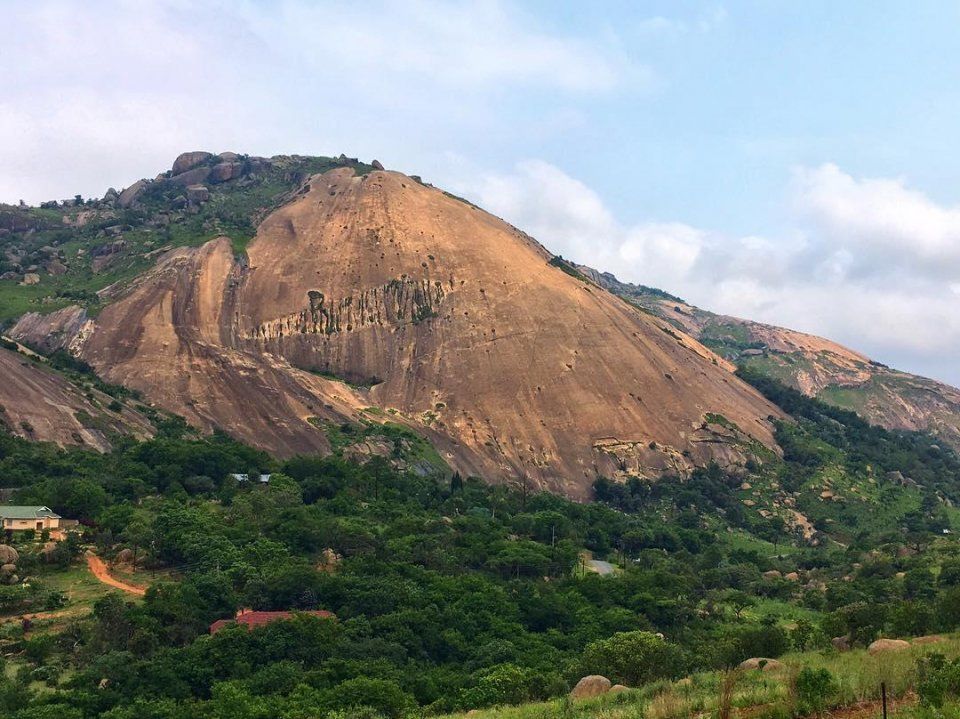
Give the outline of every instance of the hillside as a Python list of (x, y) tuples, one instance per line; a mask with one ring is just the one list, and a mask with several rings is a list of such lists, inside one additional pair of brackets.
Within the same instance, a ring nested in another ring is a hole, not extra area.
[(960, 390), (936, 381), (890, 368), (855, 351), (826, 339), (788, 329), (715, 313), (693, 306), (660, 290), (621, 282), (612, 274), (580, 266), (580, 271), (607, 289), (670, 323), (673, 327), (690, 335), (728, 361), (753, 369), (830, 404), (856, 412), (872, 423), (891, 429), (929, 432), (956, 448), (960, 448)]
[(666, 471), (681, 473), (714, 460), (725, 466), (741, 466), (763, 446), (774, 447), (771, 419), (781, 411), (730, 373), (732, 367), (691, 337), (623, 301), (573, 270), (523, 233), (469, 204), (410, 177), (341, 158), (261, 158), (186, 152), (167, 173), (90, 203), (63, 203), (39, 209), (9, 208), (4, 247), (17, 264), (0, 295), (16, 298), (2, 308), (6, 317), (30, 309), (10, 330), (11, 337), (36, 348), (67, 350), (94, 367), (105, 380), (134, 389), (203, 430), (220, 429), (279, 455), (331, 450), (331, 432), (344, 423), (387, 417), (427, 437), (452, 467), (466, 473), (587, 497), (596, 476), (653, 478)]

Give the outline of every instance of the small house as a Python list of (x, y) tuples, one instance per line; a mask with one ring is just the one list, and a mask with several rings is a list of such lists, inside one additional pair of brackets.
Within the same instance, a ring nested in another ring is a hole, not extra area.
[(62, 518), (46, 506), (20, 506), (0, 505), (0, 525), (5, 530), (19, 531), (32, 530), (36, 531), (51, 530), (56, 530), (60, 528)]

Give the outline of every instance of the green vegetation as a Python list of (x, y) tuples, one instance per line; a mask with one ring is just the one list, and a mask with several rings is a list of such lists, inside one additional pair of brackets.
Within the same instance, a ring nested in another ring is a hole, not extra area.
[[(17, 719), (46, 716), (89, 717), (400, 717), (553, 700), (586, 674), (599, 673), (638, 690), (572, 707), (556, 701), (503, 711), (495, 716), (668, 716), (769, 704), (782, 716), (817, 713), (876, 693), (874, 663), (858, 651), (835, 656), (832, 637), (861, 648), (879, 636), (909, 636), (960, 630), (960, 545), (945, 530), (957, 517), (947, 502), (960, 490), (960, 459), (922, 435), (887, 432), (743, 369), (742, 375), (794, 416), (776, 427), (784, 457), (752, 444), (747, 466), (725, 470), (713, 463), (685, 479), (596, 481), (596, 503), (586, 504), (452, 474), (429, 442), (402, 425), (369, 421), (333, 425), (318, 419), (335, 449), (333, 456), (277, 460), (218, 433), (198, 439), (179, 418), (157, 419), (158, 437), (146, 442), (118, 439), (111, 453), (65, 450), (0, 434), (0, 486), (17, 487), (15, 502), (46, 505), (83, 523), (82, 542), (108, 560), (128, 548), (140, 561), (134, 580), (152, 585), (143, 600), (127, 601), (79, 569), (81, 541), (61, 542), (52, 561), (41, 558), (42, 540), (20, 539), (22, 583), (0, 587), (0, 613), (10, 617), (43, 610), (64, 613), (25, 632), (14, 622), (0, 632), (0, 649), (11, 658), (0, 685), (0, 710)], [(947, 706), (953, 701), (952, 659), (915, 666), (912, 656), (891, 684), (896, 697), (913, 687)], [(330, 610), (335, 620), (306, 615), (255, 629), (229, 628), (210, 636), (208, 626), (244, 607), (265, 610)], [(725, 670), (750, 657), (782, 658), (797, 669), (783, 676), (758, 671), (731, 681)], [(50, 366), (81, 381), (95, 381), (88, 368), (56, 354)], [(582, 555), (611, 561), (618, 569), (606, 577), (582, 570)], [(269, 483), (235, 480), (236, 474), (272, 474)], [(813, 534), (795, 528), (796, 512), (813, 522)], [(708, 414), (707, 423), (733, 427), (722, 415)]]
[(550, 265), (558, 268), (567, 274), (583, 282), (590, 283), (591, 281), (579, 270), (572, 264), (561, 256), (558, 255), (551, 258), (548, 263)]

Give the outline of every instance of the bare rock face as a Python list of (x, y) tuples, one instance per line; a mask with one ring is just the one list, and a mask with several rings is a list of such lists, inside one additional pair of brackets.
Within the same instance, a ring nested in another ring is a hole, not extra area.
[[(95, 405), (80, 389), (62, 377), (12, 351), (0, 348), (0, 374), (4, 379), (0, 384), (0, 421), (13, 433), (28, 439), (53, 442), (63, 445), (79, 445), (103, 451), (112, 446), (107, 435), (110, 431), (145, 439), (153, 434), (153, 427), (147, 418), (127, 408), (119, 416), (104, 412), (101, 408), (111, 401), (110, 397), (93, 389)], [(0, 549), (0, 562), (4, 556)]]
[[(656, 477), (666, 470), (680, 472), (713, 459), (728, 467), (744, 461), (744, 441), (755, 440), (774, 447), (769, 418), (782, 412), (730, 373), (730, 366), (696, 341), (588, 281), (565, 272), (543, 247), (505, 222), (399, 173), (376, 171), (362, 177), (346, 166), (311, 178), (294, 200), (267, 217), (247, 249), (248, 263), (236, 262), (228, 239), (170, 252), (101, 313), (78, 352), (109, 380), (141, 389), (147, 397), (203, 428), (222, 427), (241, 439), (282, 455), (329, 448), (321, 422), (351, 420), (364, 407), (377, 407), (426, 436), (455, 469), (496, 481), (521, 482), (585, 500), (597, 475)], [(706, 422), (707, 414), (723, 415), (725, 423)], [(324, 379), (316, 373), (333, 375), (356, 385)]]
[(192, 151), (180, 154), (174, 162), (171, 171), (171, 175), (178, 175), (187, 171), (202, 163), (206, 162), (214, 156), (211, 153), (202, 151)]
[(869, 645), (868, 651), (871, 655), (875, 655), (887, 652), (898, 652), (911, 649), (908, 641), (896, 639), (878, 639)]
[(612, 684), (610, 680), (600, 675), (589, 675), (582, 678), (571, 691), (569, 695), (571, 699), (584, 699), (599, 696), (608, 692), (611, 690)]
[(8, 332), (10, 337), (40, 352), (47, 353), (62, 349), (69, 349), (69, 343), (82, 333), (88, 319), (84, 309), (75, 304), (48, 314), (32, 313), (24, 314)]
[(184, 187), (188, 187), (192, 185), (199, 185), (207, 182), (211, 174), (211, 168), (207, 166), (201, 166), (189, 170), (170, 178), (170, 181)]

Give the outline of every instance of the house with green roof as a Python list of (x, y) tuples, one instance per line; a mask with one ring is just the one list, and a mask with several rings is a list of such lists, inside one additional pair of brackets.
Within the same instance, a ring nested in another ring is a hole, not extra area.
[(52, 511), (48, 506), (22, 506), (0, 505), (0, 526), (4, 530), (33, 530), (38, 531), (59, 529), (61, 525), (61, 516)]

